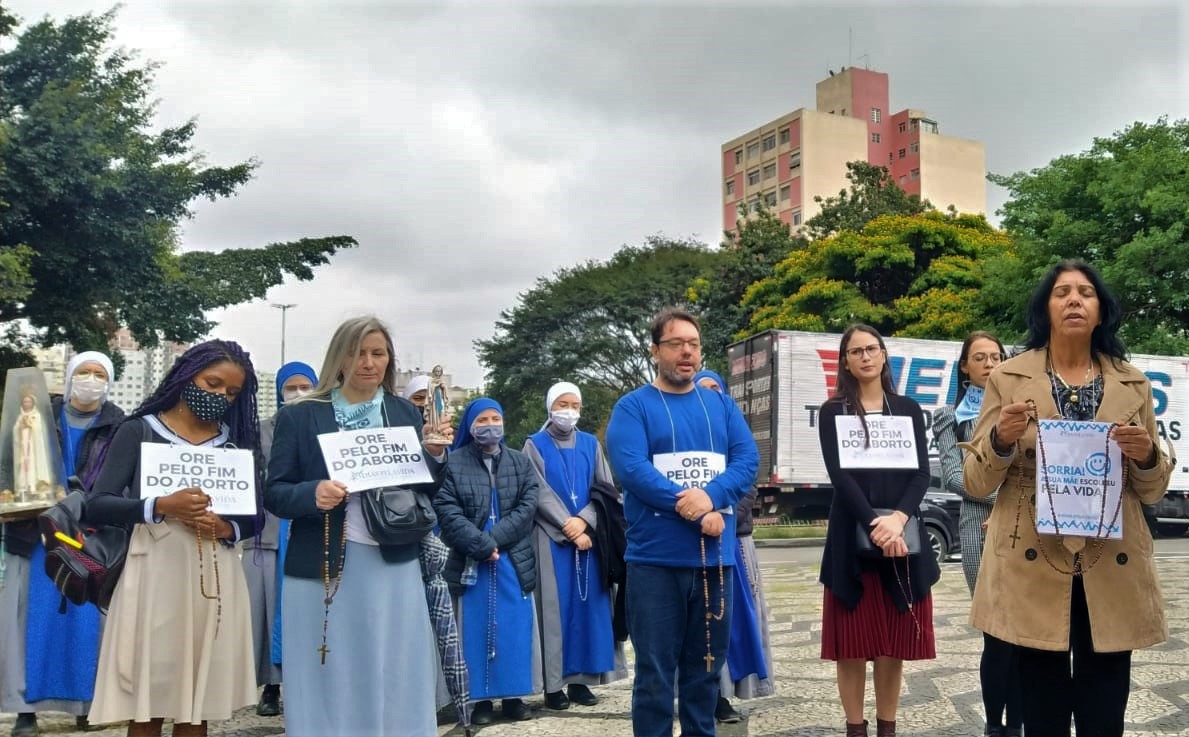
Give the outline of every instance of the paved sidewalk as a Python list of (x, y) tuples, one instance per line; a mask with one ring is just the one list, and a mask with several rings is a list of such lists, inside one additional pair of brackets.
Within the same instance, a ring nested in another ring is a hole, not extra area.
[[(817, 564), (764, 564), (764, 577), (773, 618), (772, 629), (778, 695), (735, 704), (748, 716), (742, 724), (720, 726), (719, 737), (820, 737), (842, 734), (842, 717), (835, 690), (833, 664), (819, 660), (821, 588), (816, 581)], [(947, 564), (934, 593), (937, 660), (906, 664), (899, 734), (936, 737), (982, 734), (983, 725), (978, 680), (981, 635), (966, 625), (970, 599), (958, 564)], [(1128, 714), (1127, 737), (1189, 736), (1189, 557), (1157, 561), (1167, 605), (1171, 639), (1164, 645), (1135, 653), (1133, 661), (1133, 685)], [(629, 680), (596, 690), (603, 702), (592, 708), (573, 707), (565, 712), (545, 711), (540, 697), (529, 702), (538, 709), (536, 718), (530, 722), (493, 724), (479, 731), (483, 737), (631, 737)], [(247, 709), (228, 722), (212, 726), (211, 737), (267, 737), (284, 734), (281, 718), (260, 718)], [(123, 728), (87, 733), (73, 732), (73, 719), (49, 714), (40, 717), (42, 735), (92, 734), (98, 737), (113, 737), (124, 734)], [(14, 717), (0, 716), (0, 737), (8, 733)], [(868, 715), (874, 720), (873, 695), (868, 687)], [(438, 735), (461, 733), (443, 726)]]

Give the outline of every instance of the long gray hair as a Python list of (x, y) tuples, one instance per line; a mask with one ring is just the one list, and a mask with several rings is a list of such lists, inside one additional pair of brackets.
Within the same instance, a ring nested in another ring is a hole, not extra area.
[(331, 391), (344, 385), (349, 379), (362, 343), (366, 336), (377, 331), (383, 335), (389, 359), (381, 384), (382, 388), (389, 394), (396, 394), (396, 371), (394, 357), (394, 347), (389, 328), (373, 314), (347, 319), (337, 328), (329, 344), (319, 376), (319, 383), (311, 393), (297, 401), (329, 401)]

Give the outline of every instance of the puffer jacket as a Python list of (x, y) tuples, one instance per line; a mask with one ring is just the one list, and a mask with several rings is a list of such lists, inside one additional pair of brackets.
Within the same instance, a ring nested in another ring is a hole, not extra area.
[(529, 594), (535, 587), (537, 573), (535, 556), (531, 543), (531, 532), (536, 510), (539, 491), (537, 477), (527, 456), (504, 446), (493, 464), (495, 486), (498, 491), (499, 518), (489, 533), (483, 531), (491, 511), (492, 474), (488, 472), (478, 445), (471, 443), (449, 454), (443, 482), (433, 500), (443, 540), (452, 550), (443, 574), (453, 594), (462, 595), (461, 575), (468, 557), (478, 562), (487, 561), (497, 547), (501, 556), (510, 556), (523, 592)]

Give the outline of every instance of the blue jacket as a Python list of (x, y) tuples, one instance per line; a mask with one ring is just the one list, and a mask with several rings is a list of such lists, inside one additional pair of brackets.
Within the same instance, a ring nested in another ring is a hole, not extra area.
[(452, 549), (443, 575), (454, 593), (462, 593), (461, 576), (467, 558), (480, 562), (488, 560), (497, 547), (501, 556), (510, 556), (523, 592), (534, 591), (537, 577), (535, 556), (531, 543), (531, 532), (536, 512), (539, 488), (536, 474), (527, 455), (504, 446), (496, 458), (494, 473), (499, 502), (499, 519), (489, 533), (482, 531), (490, 515), (492, 482), (480, 449), (473, 441), (451, 452), (447, 461), (444, 478), (434, 500), (443, 542)]
[[(301, 578), (321, 579), (324, 553), (324, 514), (330, 515), (329, 538), (330, 577), (336, 576), (341, 564), (339, 554), (347, 505), (341, 504), (327, 513), (317, 508), (315, 491), (319, 482), (329, 477), (317, 435), (340, 431), (330, 401), (305, 400), (282, 406), (276, 416), (264, 501), (267, 510), (279, 517), (293, 520), (284, 568), (284, 574)], [(385, 393), (384, 407), (389, 426), (412, 426), (420, 437), (424, 421), (416, 407), (408, 400)], [(418, 546), (380, 547), (385, 560), (392, 562), (415, 559), (418, 554)], [(431, 495), (438, 489), (436, 483), (408, 486), (418, 493)], [(440, 477), (442, 465), (427, 457), (427, 465), (436, 478)]]

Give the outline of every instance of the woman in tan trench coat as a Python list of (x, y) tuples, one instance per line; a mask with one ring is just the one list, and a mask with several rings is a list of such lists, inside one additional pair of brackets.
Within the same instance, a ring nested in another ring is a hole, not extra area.
[[(1167, 638), (1162, 599), (1152, 557), (1152, 542), (1140, 505), (1160, 500), (1168, 483), (1170, 465), (1158, 443), (1150, 384), (1145, 376), (1125, 360), (1126, 349), (1117, 337), (1121, 308), (1093, 268), (1079, 261), (1065, 261), (1053, 267), (1035, 291), (1029, 304), (1027, 351), (1001, 365), (991, 376), (964, 467), (966, 491), (980, 497), (1000, 489), (989, 522), (971, 618), (973, 626), (997, 638), (1019, 645), (1025, 733), (1053, 737), (1069, 736), (1071, 715), (1076, 722), (1078, 737), (1121, 736), (1129, 690), (1131, 650), (1160, 643)], [(1123, 454), (1127, 475), (1121, 503), (1122, 539), (1113, 540), (1037, 534), (1034, 489), (1037, 455), (1036, 416), (1118, 423), (1111, 435)]]

